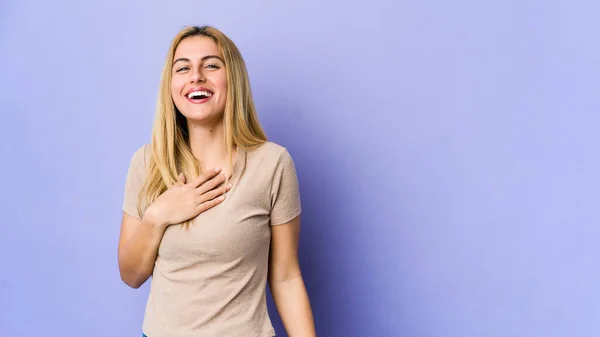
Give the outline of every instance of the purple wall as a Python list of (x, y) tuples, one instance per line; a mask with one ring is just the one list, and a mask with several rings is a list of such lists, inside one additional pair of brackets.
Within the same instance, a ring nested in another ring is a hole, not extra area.
[[(600, 28), (597, 1), (414, 1), (326, 2), (314, 0), (293, 3), (273, 1), (19, 1), (0, 3), (0, 153), (3, 182), (0, 197), (0, 337), (54, 336), (138, 336), (149, 284), (136, 291), (120, 282), (116, 255), (125, 175), (131, 152), (149, 139), (160, 72), (170, 39), (185, 24), (210, 24), (222, 29), (238, 44), (247, 62), (260, 115), (271, 139), (289, 148), (297, 164), (305, 213), (301, 244), (301, 261), (314, 309), (319, 336), (506, 337), (586, 337), (600, 335), (600, 157), (598, 152), (600, 115)], [(278, 318), (270, 302), (276, 329), (284, 335)]]

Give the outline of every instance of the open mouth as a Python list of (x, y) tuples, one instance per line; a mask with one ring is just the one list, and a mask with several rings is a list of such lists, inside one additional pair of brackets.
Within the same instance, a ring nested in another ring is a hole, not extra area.
[(196, 90), (188, 93), (186, 96), (188, 100), (194, 103), (201, 103), (206, 101), (211, 98), (213, 94), (211, 91), (205, 90)]

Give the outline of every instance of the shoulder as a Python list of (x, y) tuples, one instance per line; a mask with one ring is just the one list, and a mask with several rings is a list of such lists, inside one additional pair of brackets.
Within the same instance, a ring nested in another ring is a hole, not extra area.
[(151, 148), (150, 144), (143, 144), (135, 149), (130, 159), (130, 167), (143, 168), (147, 167), (151, 154)]
[(291, 155), (287, 148), (277, 143), (270, 141), (268, 141), (248, 151), (248, 156), (256, 160), (271, 162), (279, 162), (283, 160), (291, 160)]
[(285, 146), (272, 142), (266, 142), (252, 149), (247, 151), (246, 170), (255, 172), (258, 175), (262, 175), (271, 177), (286, 172), (295, 173), (295, 164), (291, 154)]

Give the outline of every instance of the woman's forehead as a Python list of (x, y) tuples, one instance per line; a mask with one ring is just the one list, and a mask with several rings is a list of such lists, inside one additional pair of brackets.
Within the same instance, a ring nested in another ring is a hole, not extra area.
[(186, 38), (180, 42), (176, 49), (174, 57), (176, 59), (183, 56), (191, 56), (201, 58), (207, 55), (212, 55), (221, 56), (220, 50), (217, 45), (212, 38), (203, 36), (195, 36)]

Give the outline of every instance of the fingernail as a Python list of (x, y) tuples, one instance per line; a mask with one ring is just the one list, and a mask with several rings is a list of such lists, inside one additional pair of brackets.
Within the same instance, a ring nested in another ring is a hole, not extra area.
[(225, 199), (225, 196), (222, 196), (219, 198), (221, 201)]
[(215, 172), (217, 172), (217, 173), (221, 171), (221, 168), (217, 168), (216, 167)]
[(231, 182), (230, 185), (229, 183), (227, 187), (229, 188), (233, 187), (232, 186)]

